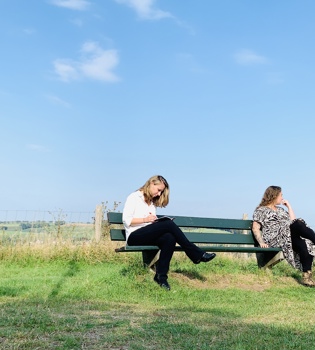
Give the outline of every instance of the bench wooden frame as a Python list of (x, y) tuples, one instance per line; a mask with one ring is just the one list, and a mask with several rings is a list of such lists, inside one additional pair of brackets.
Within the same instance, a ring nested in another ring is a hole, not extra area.
[[(255, 238), (252, 232), (252, 220), (232, 219), (173, 216), (175, 219), (176, 224), (180, 227), (188, 239), (199, 246), (202, 250), (210, 252), (247, 253), (256, 253), (257, 264), (259, 268), (270, 268), (283, 259), (281, 247), (261, 248)], [(144, 265), (151, 267), (158, 259), (160, 249), (156, 246), (132, 246), (124, 245), (114, 250), (117, 252), (141, 252)], [(122, 213), (108, 212), (107, 216), (110, 227), (110, 237), (112, 241), (118, 241), (125, 242), (125, 231), (122, 225)], [(174, 251), (184, 251), (180, 246), (176, 246)]]

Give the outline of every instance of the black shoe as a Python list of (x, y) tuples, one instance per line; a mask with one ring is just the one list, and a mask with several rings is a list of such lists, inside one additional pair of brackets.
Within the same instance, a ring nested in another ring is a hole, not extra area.
[(197, 262), (195, 263), (198, 264), (201, 262), (208, 262), (215, 258), (216, 256), (216, 254), (214, 253), (209, 253), (205, 252), (202, 256), (200, 260)]
[(167, 281), (168, 280), (160, 280), (158, 275), (156, 274), (154, 277), (154, 281), (160, 285), (160, 287), (161, 287), (166, 290), (169, 291), (170, 291), (171, 288)]

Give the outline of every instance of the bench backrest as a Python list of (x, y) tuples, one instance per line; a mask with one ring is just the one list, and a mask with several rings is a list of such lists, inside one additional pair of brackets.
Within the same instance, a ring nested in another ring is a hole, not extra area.
[[(183, 231), (189, 240), (195, 243), (231, 244), (247, 244), (252, 245), (255, 243), (252, 233), (251, 235), (252, 220), (232, 219), (210, 218), (175, 216), (171, 216), (174, 217), (174, 221)], [(125, 232), (123, 228), (111, 228), (110, 233), (112, 241), (125, 241)], [(122, 225), (122, 213), (108, 212), (107, 215), (109, 224)], [(232, 233), (228, 231), (248, 231), (249, 234), (239, 233)], [(216, 232), (210, 232), (212, 228)], [(217, 230), (223, 230), (219, 234)]]

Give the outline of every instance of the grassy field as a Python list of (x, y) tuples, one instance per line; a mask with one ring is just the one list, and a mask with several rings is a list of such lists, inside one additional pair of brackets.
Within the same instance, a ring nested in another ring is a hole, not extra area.
[(76, 241), (89, 241), (93, 239), (95, 235), (94, 226), (93, 224), (74, 223), (66, 223), (62, 225), (49, 224), (49, 223), (39, 227), (31, 227), (27, 229), (22, 229), (21, 224), (15, 223), (9, 223), (1, 227), (6, 227), (6, 229), (0, 229), (0, 245), (15, 244), (31, 244), (40, 242), (41, 243), (58, 239)]
[(0, 253), (2, 260), (0, 267), (0, 349), (69, 349), (156, 350), (227, 349), (239, 350), (270, 349), (315, 349), (314, 325), (315, 321), (315, 289), (307, 288), (299, 284), (300, 274), (283, 262), (274, 267), (272, 272), (265, 272), (257, 269), (254, 259), (235, 258), (222, 254), (208, 264), (193, 265), (182, 253), (176, 253), (172, 262), (169, 280), (172, 288), (170, 292), (165, 291), (153, 282), (153, 273), (142, 267), (140, 253), (114, 254), (112, 243), (106, 241), (101, 244), (84, 244), (77, 246), (62, 244), (31, 246), (0, 246)]

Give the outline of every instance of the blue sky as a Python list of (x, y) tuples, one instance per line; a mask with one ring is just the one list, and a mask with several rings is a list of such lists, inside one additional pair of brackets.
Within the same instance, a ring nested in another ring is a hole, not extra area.
[(315, 71), (314, 20), (315, 4), (314, 0), (260, 0), (184, 0), (1, 0), (0, 7), (1, 62), (0, 66), (1, 170), (2, 190), (0, 210), (38, 210), (93, 211), (97, 204), (108, 201), (110, 207), (114, 201), (124, 202), (128, 194), (142, 185), (151, 175), (160, 174), (167, 178), (171, 187), (170, 205), (159, 214), (239, 218), (245, 213), (251, 216), (266, 187), (273, 185), (282, 186), (284, 195), (291, 203), (297, 214), (315, 227), (313, 203), (315, 171), (314, 164), (314, 91)]

